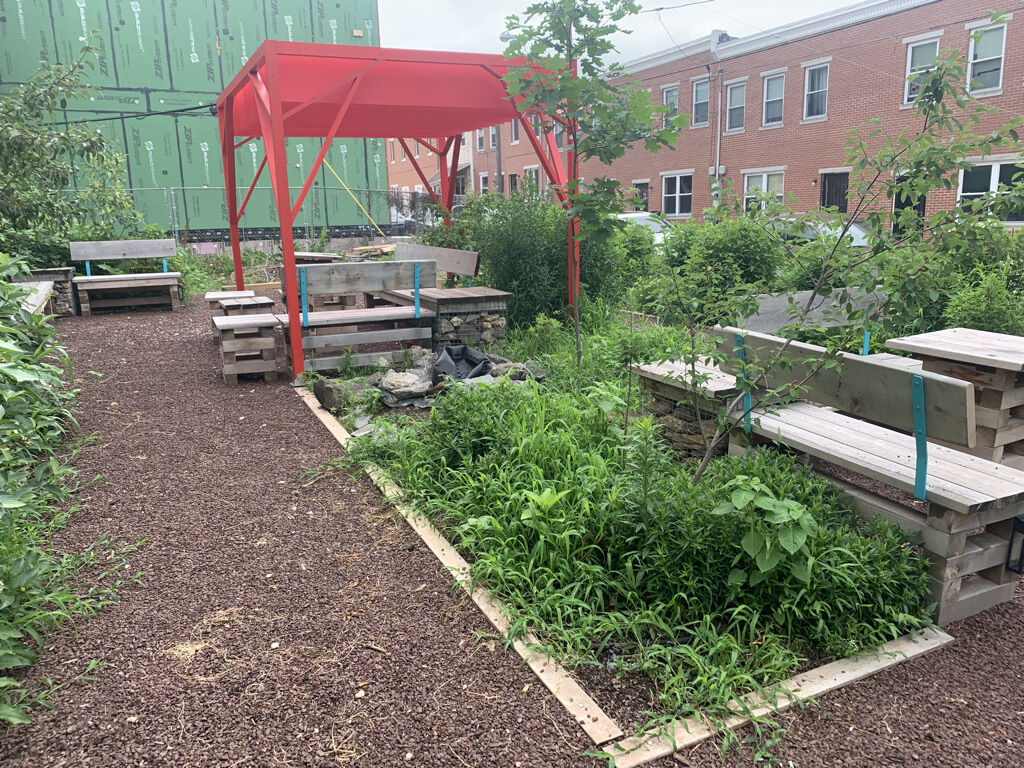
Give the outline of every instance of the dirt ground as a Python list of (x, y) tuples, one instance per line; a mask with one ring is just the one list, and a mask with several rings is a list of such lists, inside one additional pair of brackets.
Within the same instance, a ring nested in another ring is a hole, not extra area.
[[(55, 711), (35, 710), (33, 724), (0, 733), (0, 764), (13, 768), (77, 766), (474, 766), (581, 766), (601, 764), (581, 755), (591, 744), (527, 668), (499, 640), (422, 543), (384, 503), (370, 481), (333, 473), (311, 484), (302, 473), (338, 455), (338, 445), (285, 382), (224, 387), (205, 305), (174, 312), (118, 313), (58, 321), (82, 390), (78, 414), (83, 432), (100, 434), (82, 449), (77, 464), (83, 478), (103, 476), (87, 488), (60, 545), (75, 550), (106, 532), (125, 542), (145, 541), (130, 562), (144, 573), (144, 585), (125, 588), (121, 603), (53, 637), (29, 677), (68, 681), (96, 657), (105, 662), (94, 682), (76, 682), (54, 695)], [(1018, 600), (948, 629), (958, 640), (945, 649), (830, 695), (801, 719), (793, 719), (781, 766), (808, 766), (1018, 766), (1024, 753), (1024, 601)], [(707, 745), (658, 766), (724, 764), (715, 746)], [(724, 765), (751, 765), (750, 754), (730, 753)]]

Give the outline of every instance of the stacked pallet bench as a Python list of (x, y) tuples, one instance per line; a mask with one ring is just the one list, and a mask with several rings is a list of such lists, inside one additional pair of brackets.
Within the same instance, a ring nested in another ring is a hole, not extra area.
[[(317, 371), (332, 370), (344, 365), (358, 367), (370, 365), (383, 358), (396, 363), (404, 353), (401, 348), (381, 351), (359, 351), (364, 345), (385, 343), (392, 344), (414, 343), (429, 345), (435, 313), (420, 304), (421, 285), (436, 285), (436, 262), (428, 261), (365, 262), (297, 266), (299, 280), (304, 368)], [(338, 296), (409, 289), (414, 300), (411, 306), (384, 306), (358, 309), (310, 312), (311, 298), (321, 295)], [(277, 319), (286, 329), (290, 322), (287, 315), (278, 315)], [(286, 345), (289, 367), (291, 363), (291, 345)]]
[[(333, 296), (315, 294), (309, 296), (309, 311), (314, 312), (353, 308), (357, 305), (357, 297), (353, 294)], [(303, 265), (333, 263), (345, 263), (348, 259), (346, 255), (326, 252), (295, 252), (295, 265)], [(282, 297), (284, 294), (284, 287), (282, 283)]]
[(977, 445), (969, 449), (972, 454), (1024, 470), (1024, 337), (960, 328), (953, 328), (889, 340), (885, 344), (890, 348), (913, 354), (923, 369), (967, 380), (975, 385), (977, 432)]
[(230, 386), (238, 385), (238, 374), (257, 374), (267, 382), (275, 381), (277, 377), (276, 344), (276, 329), (280, 322), (274, 314), (254, 314), (222, 315), (213, 318), (215, 333), (219, 337), (223, 369), (223, 381)]
[[(509, 300), (513, 297), (511, 293), (488, 287), (471, 285), (467, 287), (448, 288), (424, 287), (420, 293), (420, 300), (425, 308), (435, 313), (433, 335), (435, 351), (452, 344), (466, 344), (487, 343), (505, 338)], [(438, 271), (470, 278), (470, 282), (477, 276), (479, 267), (479, 252), (403, 243), (397, 243), (394, 250), (395, 261), (429, 259), (436, 262)], [(372, 294), (366, 305), (386, 303), (402, 306), (413, 305), (413, 298), (410, 290), (392, 290)]]
[[(864, 518), (880, 516), (917, 535), (930, 560), (930, 594), (936, 605), (936, 621), (942, 626), (1012, 599), (1018, 575), (1006, 569), (1013, 519), (1024, 512), (1024, 473), (943, 445), (935, 441), (968, 447), (975, 441), (974, 393), (971, 383), (922, 370), (915, 362), (887, 354), (862, 356), (839, 354), (836, 367), (820, 367), (814, 362), (826, 354), (824, 348), (733, 328), (718, 328), (719, 350), (730, 363), (715, 378), (744, 371), (737, 352), (741, 349), (750, 367), (780, 356), (786, 363), (768, 368), (763, 386), (771, 388), (806, 379), (800, 395), (805, 401), (754, 410), (748, 432), (740, 425), (730, 436), (729, 452), (745, 452), (758, 444), (775, 444), (844, 468), (910, 495), (923, 491), (928, 503), (899, 504), (866, 488), (829, 476), (842, 489), (845, 500)], [(669, 398), (673, 387), (684, 404), (693, 400), (685, 366), (659, 381)], [(926, 431), (926, 473), (920, 473), (918, 442), (914, 435), (914, 405), (920, 405)]]
[[(204, 296), (204, 301), (206, 301), (210, 310), (211, 320), (216, 317), (224, 316), (225, 312), (220, 305), (221, 300), (227, 299), (244, 298), (251, 298), (255, 297), (255, 292), (251, 290), (223, 290), (219, 291), (209, 291)], [(213, 334), (215, 338), (219, 338), (219, 333), (213, 324)]]
[(17, 284), (27, 292), (21, 301), (21, 308), (31, 313), (49, 314), (52, 308), (51, 301), (54, 285), (54, 281), (26, 281)]
[[(73, 278), (72, 282), (77, 292), (82, 316), (89, 316), (93, 309), (165, 304), (172, 310), (179, 308), (180, 272), (168, 272), (167, 259), (176, 256), (176, 245), (173, 239), (142, 240), (70, 242), (71, 261), (84, 263), (87, 275)], [(164, 272), (133, 273), (114, 275), (92, 275), (91, 263), (96, 260), (161, 259)]]

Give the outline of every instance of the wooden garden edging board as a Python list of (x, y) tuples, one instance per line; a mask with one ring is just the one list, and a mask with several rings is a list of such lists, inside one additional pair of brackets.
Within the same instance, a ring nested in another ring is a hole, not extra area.
[[(625, 738), (622, 730), (579, 685), (557, 661), (536, 650), (540, 643), (534, 635), (528, 634), (512, 643), (516, 651), (594, 743), (615, 758), (615, 768), (634, 768), (707, 740), (716, 733), (703, 720), (692, 718), (674, 721), (665, 729)], [(937, 629), (928, 629), (892, 640), (874, 653), (845, 658), (808, 671), (779, 684), (778, 691), (772, 700), (750, 699), (752, 716), (758, 717), (786, 711), (797, 701), (805, 701), (870, 676), (891, 666), (934, 650), (952, 641), (953, 637)], [(481, 587), (470, 589), (468, 564), (428, 521), (399, 502), (400, 491), (378, 468), (371, 468), (366, 472), (381, 492), (455, 578), (496, 630), (506, 638), (510, 627), (504, 606)], [(304, 387), (295, 387), (299, 396), (343, 448), (351, 436), (332, 414), (321, 406), (316, 397)], [(751, 716), (739, 714), (722, 724), (729, 730), (750, 723)]]

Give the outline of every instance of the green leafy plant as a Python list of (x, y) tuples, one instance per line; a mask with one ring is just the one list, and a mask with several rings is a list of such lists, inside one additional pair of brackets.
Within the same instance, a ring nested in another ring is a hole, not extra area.
[(944, 322), (950, 327), (963, 327), (1015, 335), (1024, 334), (1024, 305), (1020, 296), (1015, 295), (1008, 289), (1009, 264), (1005, 262), (1000, 265), (988, 268), (977, 267), (962, 280), (962, 286), (950, 300), (943, 315)]

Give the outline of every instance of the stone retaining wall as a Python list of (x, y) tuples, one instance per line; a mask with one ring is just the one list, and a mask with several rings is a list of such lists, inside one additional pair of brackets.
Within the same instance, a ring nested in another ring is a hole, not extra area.
[(74, 267), (60, 267), (62, 268), (39, 269), (31, 271), (31, 277), (27, 277), (18, 282), (33, 281), (53, 281), (52, 304), (52, 313), (61, 316), (68, 316), (76, 314), (76, 302), (73, 292), (72, 279), (74, 275)]

